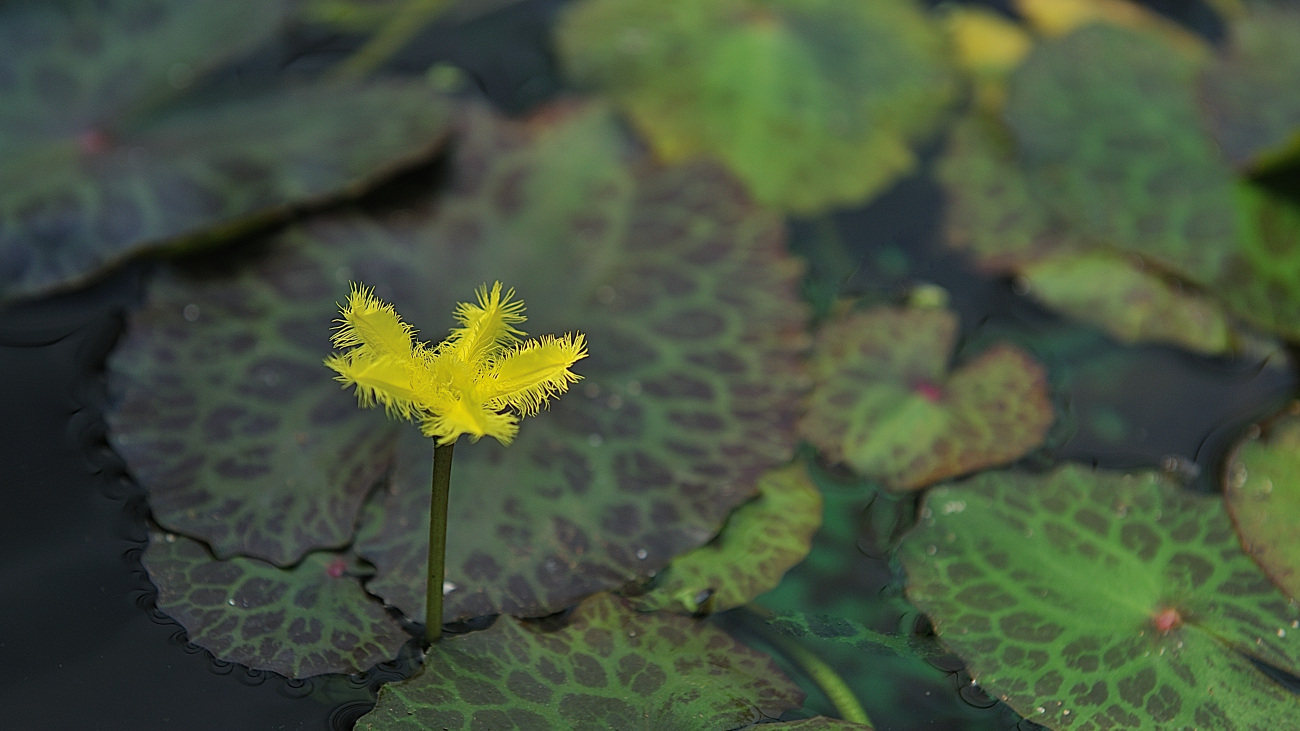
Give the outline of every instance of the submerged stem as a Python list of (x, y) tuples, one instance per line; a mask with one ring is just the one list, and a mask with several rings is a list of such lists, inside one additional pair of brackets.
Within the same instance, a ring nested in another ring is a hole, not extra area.
[(426, 600), (426, 623), (425, 638), (431, 644), (437, 642), (441, 636), (443, 608), (443, 588), (445, 577), (445, 555), (447, 518), (450, 478), (454, 443), (435, 446), (430, 511), (428, 563), (427, 568), (428, 580)]

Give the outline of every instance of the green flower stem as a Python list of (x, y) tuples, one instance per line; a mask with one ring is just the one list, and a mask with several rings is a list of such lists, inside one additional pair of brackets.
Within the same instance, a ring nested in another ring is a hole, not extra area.
[(426, 623), (425, 638), (431, 645), (441, 638), (443, 607), (443, 588), (445, 577), (445, 563), (446, 533), (450, 480), (454, 443), (435, 446), (430, 511), (428, 562), (428, 581), (426, 603)]

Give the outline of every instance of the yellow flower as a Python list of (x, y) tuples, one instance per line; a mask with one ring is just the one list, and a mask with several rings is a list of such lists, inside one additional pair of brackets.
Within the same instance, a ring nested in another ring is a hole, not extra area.
[(534, 414), (581, 377), (568, 369), (586, 355), (584, 335), (577, 333), (523, 340), (525, 334), (514, 326), (525, 321), (523, 302), (513, 300), (514, 289), (503, 292), (499, 281), (489, 290), (485, 284), (477, 290), (477, 303), (459, 303), (454, 314), (459, 325), (437, 346), (415, 341), (415, 331), (401, 319), (392, 306), (375, 298), (372, 290), (354, 283), (332, 342), (343, 351), (324, 360), (345, 387), (355, 387), (361, 407), (382, 404), (389, 415), (419, 422), (424, 435), (437, 438), (440, 445), (451, 444), (463, 433), (475, 440), (488, 435), (508, 445), (518, 431), (518, 418)]

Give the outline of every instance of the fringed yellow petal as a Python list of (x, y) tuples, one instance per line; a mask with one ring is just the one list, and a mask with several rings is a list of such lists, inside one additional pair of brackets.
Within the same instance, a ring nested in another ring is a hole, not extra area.
[(391, 356), (376, 356), (355, 350), (345, 355), (332, 355), (324, 363), (339, 374), (335, 379), (347, 386), (355, 386), (359, 404), (365, 408), (381, 403), (389, 415), (410, 419), (420, 410), (421, 396), (413, 381), (415, 376), (408, 362)]
[(439, 409), (425, 413), (421, 423), (422, 432), (427, 436), (437, 438), (439, 445), (451, 444), (462, 434), (468, 434), (474, 442), (484, 436), (491, 436), (504, 445), (510, 444), (518, 430), (517, 417), (507, 413), (499, 413), (465, 398), (443, 403)]
[(414, 347), (414, 330), (401, 319), (392, 306), (381, 301), (373, 295), (373, 290), (360, 285), (353, 285), (346, 305), (341, 308), (342, 318), (332, 341), (336, 348), (361, 348), (380, 356), (411, 357)]
[(584, 335), (577, 333), (558, 338), (549, 336), (525, 342), (502, 356), (495, 366), (490, 379), (480, 387), (492, 405), (511, 406), (525, 416), (534, 415), (552, 398), (567, 390), (568, 386), (581, 378), (568, 369), (578, 360), (587, 356)]
[(524, 333), (513, 326), (525, 321), (523, 301), (512, 301), (515, 294), (513, 288), (502, 294), (502, 284), (496, 281), (490, 291), (485, 284), (477, 289), (477, 304), (463, 302), (456, 307), (455, 316), (463, 327), (453, 330), (444, 347), (446, 352), (465, 362), (483, 366), (500, 351), (517, 343)]

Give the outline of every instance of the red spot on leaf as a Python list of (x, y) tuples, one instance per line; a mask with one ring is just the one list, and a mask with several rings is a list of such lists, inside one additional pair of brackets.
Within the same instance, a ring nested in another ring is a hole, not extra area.
[(1175, 608), (1169, 607), (1163, 609), (1153, 616), (1152, 622), (1156, 629), (1163, 633), (1168, 632), (1182, 624), (1182, 617)]
[(81, 133), (77, 138), (77, 143), (80, 150), (83, 154), (94, 155), (105, 152), (112, 144), (112, 139), (108, 132), (101, 129), (91, 128)]
[(943, 390), (936, 384), (927, 380), (922, 379), (915, 381), (912, 385), (912, 389), (915, 394), (919, 395), (931, 403), (938, 403), (943, 397)]
[(343, 576), (347, 568), (347, 563), (343, 558), (339, 557), (332, 560), (326, 567), (326, 573), (332, 578), (339, 578)]

